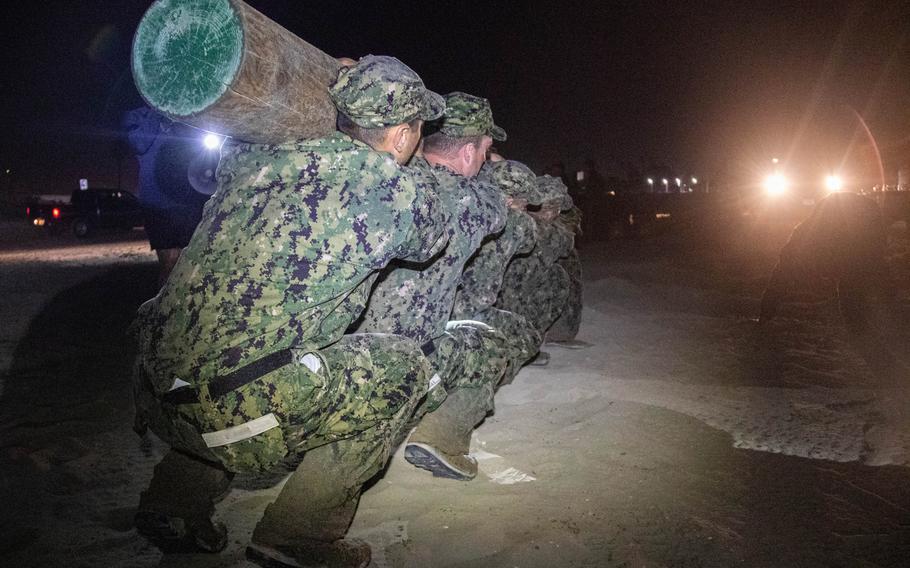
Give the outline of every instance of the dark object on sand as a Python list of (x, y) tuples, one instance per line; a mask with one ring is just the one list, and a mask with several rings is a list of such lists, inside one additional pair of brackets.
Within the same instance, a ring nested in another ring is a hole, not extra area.
[(867, 293), (870, 288), (890, 292), (888, 272), (884, 257), (885, 251), (885, 235), (881, 212), (874, 201), (854, 193), (833, 193), (821, 200), (806, 219), (796, 227), (783, 249), (762, 297), (759, 321), (763, 323), (773, 319), (781, 302), (792, 287), (816, 278), (830, 279), (836, 283), (840, 310), (850, 331), (861, 332), (866, 328)]

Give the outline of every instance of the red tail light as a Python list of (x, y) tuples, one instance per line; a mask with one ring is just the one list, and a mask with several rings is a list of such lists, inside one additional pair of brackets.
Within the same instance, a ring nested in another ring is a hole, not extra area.
[(26, 212), (28, 218), (30, 215), (30, 207), (27, 207)]
[(53, 208), (52, 211), (52, 217), (55, 218), (55, 219), (60, 217), (60, 209), (58, 208)]

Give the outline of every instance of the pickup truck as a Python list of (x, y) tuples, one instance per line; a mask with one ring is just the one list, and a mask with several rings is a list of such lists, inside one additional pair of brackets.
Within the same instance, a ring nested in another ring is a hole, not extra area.
[(81, 238), (87, 236), (97, 229), (111, 228), (128, 230), (143, 224), (142, 212), (138, 199), (132, 194), (119, 189), (98, 189), (74, 190), (69, 202), (48, 202), (35, 200), (28, 203), (26, 214), (31, 224), (38, 227), (45, 227), (52, 230), (69, 227), (76, 236)]

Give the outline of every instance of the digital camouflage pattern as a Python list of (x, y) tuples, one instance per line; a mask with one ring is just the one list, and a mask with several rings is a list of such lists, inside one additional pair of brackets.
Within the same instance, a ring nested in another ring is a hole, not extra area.
[[(558, 264), (565, 270), (569, 277), (569, 289), (565, 305), (556, 321), (547, 332), (546, 341), (570, 341), (576, 337), (580, 327), (583, 303), (582, 267), (578, 252), (573, 246), (569, 254), (558, 259)], [(576, 237), (581, 235), (582, 212), (574, 204), (570, 209), (562, 211), (554, 223), (571, 233)]]
[[(424, 261), (445, 247), (448, 216), (431, 189), (413, 173), (399, 166), (392, 157), (339, 133), (327, 138), (277, 146), (241, 145), (226, 155), (219, 170), (219, 189), (207, 206), (201, 223), (161, 293), (141, 307), (138, 323), (140, 350), (136, 374), (155, 396), (169, 390), (177, 377), (198, 388), (205, 400), (207, 382), (275, 351), (288, 348), (321, 353), (331, 376), (317, 377), (299, 365), (279, 371), (275, 379), (256, 381), (219, 399), (178, 407), (185, 421), (207, 432), (261, 416), (264, 410), (284, 412), (309, 435), (328, 435), (367, 425), (381, 408), (391, 410), (408, 398), (422, 395), (419, 378), (411, 385), (400, 384), (415, 362), (375, 360), (369, 338), (328, 348), (345, 351), (334, 365), (324, 348), (336, 343), (362, 310), (378, 270), (396, 257)], [(239, 469), (247, 468), (243, 455), (266, 467), (282, 452), (281, 430), (273, 429), (248, 441), (230, 445), (232, 455), (218, 455)], [(371, 380), (378, 381), (370, 399), (345, 408), (346, 400), (332, 397)], [(310, 430), (309, 416), (324, 421), (320, 429)], [(178, 442), (192, 436), (179, 421), (184, 435), (173, 435)], [(342, 419), (331, 425), (332, 412)]]
[(560, 178), (547, 175), (537, 177), (537, 186), (542, 198), (542, 203), (552, 203), (559, 207), (559, 211), (567, 211), (572, 209), (574, 204), (572, 199), (568, 192), (568, 188)]
[[(149, 410), (148, 418), (153, 431), (170, 445), (211, 461), (222, 463), (231, 472), (251, 472), (271, 469), (289, 454), (296, 455), (318, 446), (348, 438), (355, 434), (369, 432), (368, 440), (383, 439), (390, 441), (396, 437), (426, 391), (430, 374), (427, 361), (413, 341), (393, 335), (356, 334), (347, 336), (330, 346), (319, 350), (297, 350), (294, 363), (286, 365), (218, 398), (209, 397), (207, 385), (200, 386), (200, 403), (175, 406), (158, 402), (149, 388), (140, 393), (140, 399)], [(239, 425), (273, 412), (281, 426), (248, 439), (223, 446), (207, 448), (199, 433), (216, 431)], [(305, 354), (317, 355), (322, 365), (315, 371), (300, 362)]]
[[(524, 211), (509, 208), (505, 230), (489, 237), (465, 268), (453, 311), (453, 319), (471, 319), (484, 322), (500, 332), (505, 340), (500, 349), (509, 363), (504, 382), (510, 382), (521, 366), (537, 353), (542, 340), (534, 326), (519, 314), (494, 308), (497, 298), (502, 286), (506, 268), (514, 255), (528, 255), (535, 246), (537, 239), (537, 225), (533, 218)], [(481, 178), (490, 181), (507, 196), (525, 199), (532, 203), (540, 203), (541, 195), (537, 192), (536, 175), (526, 166), (517, 161), (507, 160), (494, 163), (482, 171)]]
[(548, 222), (535, 219), (537, 226), (537, 244), (529, 255), (515, 257), (507, 267), (496, 305), (500, 309), (517, 313), (525, 317), (543, 337), (565, 308), (571, 282), (568, 273), (557, 263), (559, 259), (570, 254), (574, 246), (574, 237), (571, 231), (558, 222)]
[(453, 311), (453, 319), (470, 319), (495, 304), (507, 265), (514, 255), (531, 253), (536, 243), (537, 229), (535, 221), (527, 213), (509, 208), (504, 230), (488, 238), (466, 265), (463, 272), (460, 286), (457, 291)]
[(335, 83), (329, 89), (329, 93), (337, 109), (359, 126), (366, 128), (380, 128), (406, 123), (418, 118), (427, 121), (439, 118), (446, 107), (442, 96), (427, 89), (419, 76), (406, 65), (394, 57), (369, 55), (362, 58), (353, 66), (341, 68)]
[(546, 340), (551, 341), (570, 341), (576, 337), (580, 328), (583, 300), (582, 269), (577, 250), (573, 249), (568, 256), (559, 259), (558, 263), (566, 272), (569, 278), (569, 288), (565, 304), (557, 319), (547, 331)]
[(459, 175), (442, 166), (432, 166), (423, 159), (415, 159), (413, 169), (420, 171), (430, 183), (435, 182), (436, 191), (444, 209), (452, 216), (447, 228), (448, 243), (442, 254), (425, 263), (394, 263), (384, 270), (374, 288), (367, 308), (357, 328), (358, 332), (374, 332), (400, 334), (422, 343), (444, 335), (446, 323), (450, 320), (457, 290), (464, 266), (488, 235), (503, 230), (508, 212), (503, 197), (494, 187)]
[(494, 123), (493, 116), (489, 101), (484, 98), (460, 92), (454, 92), (445, 95), (445, 111), (439, 121), (438, 128), (441, 133), (452, 138), (462, 138), (487, 135), (497, 141), (504, 141), (508, 138), (506, 132)]
[(540, 191), (537, 177), (531, 169), (523, 163), (513, 160), (504, 160), (496, 162), (485, 162), (477, 178), (497, 186), (505, 194), (512, 197), (526, 200), (530, 205), (540, 205), (544, 200), (546, 194)]
[(548, 329), (559, 316), (565, 304), (570, 283), (568, 273), (558, 264), (544, 264), (538, 256), (532, 255), (525, 257), (515, 257), (507, 269), (502, 288), (496, 304), (497, 308), (519, 314), (532, 324), (539, 334), (543, 337)]

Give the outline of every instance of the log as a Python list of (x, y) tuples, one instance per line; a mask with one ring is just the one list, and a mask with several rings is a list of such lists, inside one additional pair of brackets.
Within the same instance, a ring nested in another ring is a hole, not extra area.
[(241, 0), (157, 0), (145, 13), (134, 37), (132, 53), (132, 71), (138, 91), (149, 105), (174, 120), (244, 141), (274, 144), (296, 139), (321, 137), (335, 130), (336, 111), (326, 89), (334, 81), (341, 63), (274, 22)]

